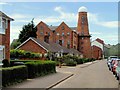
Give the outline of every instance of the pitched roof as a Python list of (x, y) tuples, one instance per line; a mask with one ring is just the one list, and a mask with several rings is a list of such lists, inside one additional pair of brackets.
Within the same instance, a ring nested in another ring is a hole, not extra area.
[(15, 49), (18, 49), (19, 48), (26, 43), (28, 42), (26, 41), (32, 40), (37, 44), (42, 47), (47, 51), (56, 52), (54, 53), (60, 52), (67, 53), (71, 53), (72, 51), (72, 55), (73, 54), (77, 55), (76, 54), (80, 55), (81, 53), (78, 51), (72, 48), (73, 49), (69, 49), (56, 43), (50, 42), (49, 44), (43, 41), (40, 41), (40, 40), (36, 38), (31, 37), (28, 39)]
[(15, 20), (11, 18), (1, 11), (0, 12), (0, 16), (4, 17), (12, 21), (13, 21)]
[(48, 26), (49, 29), (53, 31), (55, 31), (58, 26)]

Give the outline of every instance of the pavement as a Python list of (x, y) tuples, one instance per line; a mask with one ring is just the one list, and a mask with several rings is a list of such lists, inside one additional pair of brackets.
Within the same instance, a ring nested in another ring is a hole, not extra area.
[[(81, 73), (80, 73), (82, 69), (91, 65), (91, 66), (96, 63), (100, 61), (92, 61), (94, 62), (83, 63), (85, 64), (78, 65), (75, 67), (62, 66), (61, 68), (57, 67), (56, 68), (57, 73), (51, 74), (45, 76), (32, 79), (29, 79), (23, 82), (16, 85), (13, 85), (6, 88), (15, 88), (13, 89), (18, 88), (41, 88), (47, 90), (48, 90), (55, 87), (57, 88), (61, 87), (59, 88), (72, 88), (70, 87), (71, 85), (71, 84), (69, 85), (69, 81), (68, 84), (67, 86), (64, 82), (68, 81), (70, 80), (70, 79), (74, 79), (79, 81), (79, 78), (75, 79), (74, 77), (78, 77), (79, 76), (80, 78), (80, 75), (82, 79), (83, 77), (81, 76), (85, 76)], [(86, 86), (84, 84), (89, 84), (84, 82), (84, 83), (81, 82), (81, 86), (82, 84), (85, 89)], [(76, 84), (75, 87), (79, 87), (79, 84)], [(87, 81), (87, 79), (90, 79), (88, 78), (84, 79)], [(76, 83), (74, 82), (72, 85), (73, 85)], [(71, 83), (73, 81), (70, 82)], [(64, 84), (66, 85), (63, 85)], [(60, 85), (62, 86), (59, 86)]]

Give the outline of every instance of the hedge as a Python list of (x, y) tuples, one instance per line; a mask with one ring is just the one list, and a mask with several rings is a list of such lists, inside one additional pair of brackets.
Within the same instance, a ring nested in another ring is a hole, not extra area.
[(10, 50), (10, 57), (14, 59), (15, 58), (41, 58), (42, 56), (43, 55), (39, 53), (35, 53), (27, 51), (16, 49), (12, 49), (14, 50)]
[(56, 63), (53, 61), (41, 61), (37, 62), (26, 62), (25, 64), (28, 68), (28, 78), (33, 78), (44, 75), (51, 73), (55, 73), (56, 71), (55, 66), (56, 68)]
[[(25, 65), (15, 66), (11, 67), (3, 68), (0, 69), (0, 72), (2, 72), (2, 77), (3, 75), (2, 80), (2, 86), (5, 87), (10, 85), (13, 84), (20, 82), (28, 78), (34, 78), (40, 76), (46, 75), (50, 73), (55, 73), (56, 71), (56, 63), (53, 61), (40, 61), (36, 60), (32, 61), (30, 60), (26, 60), (24, 61)], [(15, 60), (13, 61), (19, 62), (23, 62), (23, 60)]]
[(16, 83), (20, 82), (26, 79), (27, 79), (28, 75), (28, 71), (26, 66), (24, 65), (20, 65), (22, 66), (17, 66), (6, 68), (2, 68), (1, 67), (0, 72), (2, 72), (2, 86), (4, 86), (5, 87), (10, 85)]

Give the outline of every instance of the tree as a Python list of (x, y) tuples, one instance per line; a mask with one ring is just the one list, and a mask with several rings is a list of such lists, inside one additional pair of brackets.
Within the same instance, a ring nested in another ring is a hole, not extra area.
[(18, 47), (21, 43), (21, 42), (17, 40), (19, 39), (14, 39), (13, 42), (12, 42), (10, 47), (12, 48), (10, 49), (14, 49)]
[(35, 19), (32, 19), (32, 21), (26, 25), (23, 26), (22, 31), (20, 31), (19, 38), (18, 40), (22, 43), (23, 42), (29, 38), (30, 37), (35, 37), (35, 39), (37, 35), (36, 34), (37, 28), (35, 26), (33, 20)]

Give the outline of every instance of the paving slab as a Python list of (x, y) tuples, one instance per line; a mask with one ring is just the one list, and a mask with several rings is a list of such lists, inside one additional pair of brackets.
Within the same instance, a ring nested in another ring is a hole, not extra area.
[(55, 85), (59, 83), (64, 80), (73, 75), (73, 74), (68, 72), (64, 73), (62, 72), (59, 72), (52, 74), (37, 78), (33, 79), (29, 79), (23, 82), (16, 85), (10, 86), (5, 89), (10, 88), (8, 89), (15, 88), (46, 88), (44, 89), (49, 88), (50, 88)]

